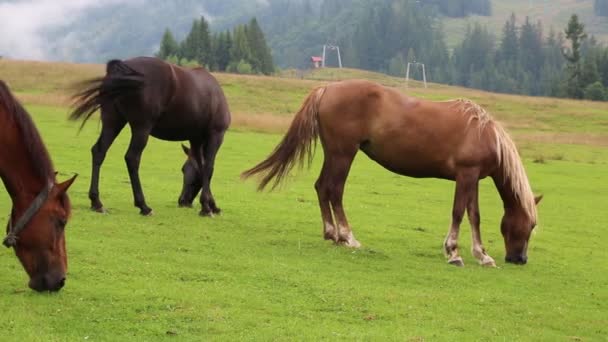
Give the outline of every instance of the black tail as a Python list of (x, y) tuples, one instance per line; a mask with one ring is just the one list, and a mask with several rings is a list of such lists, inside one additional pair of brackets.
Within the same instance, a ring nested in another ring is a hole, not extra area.
[(77, 84), (77, 93), (71, 97), (73, 101), (72, 106), (74, 109), (69, 118), (71, 120), (75, 120), (84, 119), (80, 129), (82, 129), (87, 120), (104, 104), (110, 104), (114, 103), (122, 97), (138, 91), (144, 86), (144, 78), (142, 74), (136, 71), (120, 60), (112, 60), (107, 63), (105, 77), (91, 79)]

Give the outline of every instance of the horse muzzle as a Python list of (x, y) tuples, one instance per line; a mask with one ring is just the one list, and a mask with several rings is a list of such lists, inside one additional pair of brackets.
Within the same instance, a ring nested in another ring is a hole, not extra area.
[(65, 284), (66, 278), (64, 274), (54, 273), (48, 273), (44, 275), (31, 278), (29, 282), (29, 287), (33, 290), (39, 292), (47, 292), (45, 291), (53, 292), (57, 292), (63, 288)]
[(505, 260), (507, 263), (511, 263), (519, 265), (524, 265), (526, 264), (528, 259), (526, 255), (521, 255), (511, 256), (507, 255), (505, 258)]

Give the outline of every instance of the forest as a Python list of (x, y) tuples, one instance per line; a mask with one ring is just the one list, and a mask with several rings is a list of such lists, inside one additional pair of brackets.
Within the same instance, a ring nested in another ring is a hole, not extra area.
[[(308, 1), (270, 1), (260, 21), (267, 23), (263, 32), (255, 18), (245, 25), (237, 25), (232, 32), (209, 33), (209, 27), (205, 20), (195, 21), (189, 34), (182, 43), (178, 44), (169, 29), (165, 33), (159, 56), (165, 58), (193, 60), (214, 70), (247, 73), (271, 74), (274, 68), (266, 37), (269, 36), (275, 60), (281, 60), (280, 66), (308, 68), (310, 56), (320, 55), (320, 46), (328, 42), (340, 46), (343, 63), (348, 67), (382, 72), (397, 76), (404, 76), (408, 62), (420, 62), (426, 65), (427, 79), (433, 82), (456, 85), (505, 93), (604, 100), (608, 99), (608, 48), (584, 32), (585, 28), (576, 15), (572, 16), (567, 27), (546, 29), (541, 21), (532, 22), (529, 18), (518, 18), (513, 14), (505, 23), (499, 35), (495, 35), (485, 27), (476, 23), (469, 25), (463, 40), (453, 49), (447, 49), (441, 19), (445, 15), (489, 14), (492, 10), (490, 1), (396, 0), (325, 0), (319, 3)], [(202, 43), (204, 47), (199, 54), (187, 51), (196, 39), (197, 26), (202, 21), (204, 28)], [(336, 54), (329, 54), (327, 63), (330, 67), (337, 65)], [(414, 78), (421, 78), (420, 70), (414, 68), (411, 73)], [(276, 41), (278, 32), (282, 32), (280, 41)], [(268, 20), (265, 15), (275, 19)]]

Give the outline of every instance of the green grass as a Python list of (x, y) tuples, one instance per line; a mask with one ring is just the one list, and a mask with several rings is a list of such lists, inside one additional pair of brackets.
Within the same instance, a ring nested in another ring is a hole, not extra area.
[[(525, 161), (534, 190), (546, 194), (540, 209), (540, 227), (531, 242), (528, 266), (518, 267), (503, 264), (504, 250), (498, 227), (502, 209), (499, 198), (490, 181), (481, 182), (482, 233), (487, 250), (499, 261), (499, 269), (479, 268), (468, 251), (470, 246), (469, 229), (465, 222), (461, 236), (462, 253), (468, 266), (460, 270), (446, 264), (440, 249), (450, 218), (453, 182), (404, 178), (389, 173), (359, 154), (348, 181), (345, 203), (354, 231), (365, 247), (358, 251), (337, 247), (322, 240), (319, 211), (312, 185), (319, 169), (320, 152), (310, 172), (299, 172), (280, 192), (256, 194), (253, 182), (240, 182), (238, 173), (264, 157), (281, 138), (277, 135), (230, 131), (219, 156), (213, 185), (216, 198), (225, 213), (213, 219), (197, 217), (197, 209), (176, 209), (181, 180), (182, 153), (179, 144), (152, 140), (144, 153), (141, 174), (148, 202), (155, 210), (154, 217), (140, 217), (134, 207), (123, 156), (129, 136), (125, 131), (111, 149), (102, 171), (101, 194), (110, 214), (101, 215), (88, 211), (89, 149), (97, 134), (97, 122), (90, 122), (79, 136), (75, 124), (64, 121), (65, 110), (29, 106), (63, 180), (76, 171), (80, 176), (70, 191), (75, 212), (68, 228), (69, 274), (66, 288), (57, 295), (41, 295), (26, 289), (27, 277), (10, 250), (0, 252), (0, 279), (2, 296), (0, 328), (4, 337), (16, 340), (151, 340), (176, 338), (182, 340), (318, 340), (322, 339), (393, 340), (604, 340), (608, 333), (608, 263), (605, 199), (608, 151), (596, 151), (596, 164), (553, 160), (543, 165)], [(0, 212), (7, 213), (10, 205), (5, 194), (0, 199)]]

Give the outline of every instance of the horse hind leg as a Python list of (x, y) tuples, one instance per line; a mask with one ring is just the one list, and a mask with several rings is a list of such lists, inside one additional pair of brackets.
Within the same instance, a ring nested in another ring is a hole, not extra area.
[(326, 158), (323, 164), (319, 177), (315, 183), (315, 189), (317, 193), (323, 224), (323, 235), (325, 240), (333, 240), (336, 244), (338, 241), (338, 231), (335, 226), (334, 220), (332, 215), (330, 203), (330, 185), (328, 175), (328, 162)]
[(355, 155), (359, 147), (354, 145), (352, 149), (342, 148), (339, 153), (334, 153), (325, 157), (331, 161), (328, 167), (329, 172), (330, 192), (330, 201), (338, 231), (338, 243), (342, 243), (346, 246), (354, 248), (358, 248), (362, 245), (356, 239), (348, 222), (343, 206), (343, 196), (346, 180)]
[(89, 194), (89, 198), (91, 201), (91, 209), (101, 213), (106, 212), (99, 197), (99, 184), (100, 170), (106, 156), (107, 151), (126, 124), (126, 120), (113, 112), (104, 110), (102, 109), (102, 130), (97, 142), (91, 147), (92, 159), (92, 173)]
[(472, 239), (473, 245), (471, 249), (473, 255), (479, 262), (482, 266), (495, 267), (497, 266), (493, 258), (489, 256), (482, 245), (480, 229), (480, 219), (478, 199), (478, 180), (472, 190), (467, 205), (467, 210), (469, 221), (471, 225)]

